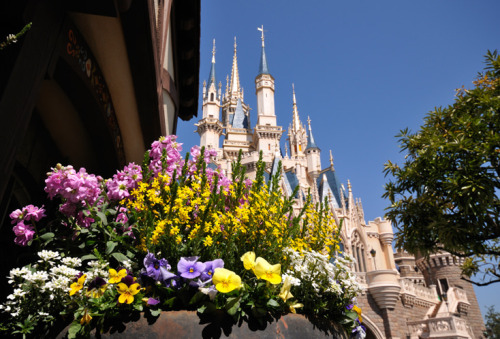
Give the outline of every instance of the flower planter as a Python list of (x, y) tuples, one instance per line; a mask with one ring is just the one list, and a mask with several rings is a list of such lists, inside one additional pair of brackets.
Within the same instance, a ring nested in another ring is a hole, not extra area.
[[(324, 324), (312, 322), (302, 315), (294, 314), (288, 314), (277, 319), (270, 319), (263, 326), (256, 323), (248, 323), (234, 324), (231, 318), (221, 312), (219, 316), (208, 319), (200, 318), (194, 311), (172, 311), (162, 312), (159, 317), (153, 320), (145, 318), (142, 313), (139, 319), (125, 323), (123, 327), (106, 329), (105, 333), (98, 334), (92, 333), (92, 338), (110, 338), (114, 337), (125, 338), (169, 338), (182, 339), (205, 338), (274, 338), (300, 339), (311, 338), (349, 338), (340, 326), (332, 323)], [(66, 330), (56, 338), (65, 338)]]

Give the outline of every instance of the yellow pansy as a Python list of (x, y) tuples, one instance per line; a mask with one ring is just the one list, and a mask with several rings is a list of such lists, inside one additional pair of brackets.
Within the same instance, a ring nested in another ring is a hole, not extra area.
[(246, 252), (241, 258), (242, 261), (246, 270), (253, 270), (255, 266), (255, 260), (256, 256), (254, 252), (252, 251), (248, 251), (250, 252)]
[(290, 290), (291, 288), (291, 279), (288, 277), (287, 276), (280, 291), (279, 297), (280, 297), (285, 303), (288, 299), (293, 298), (293, 296)]
[(232, 291), (241, 287), (241, 278), (233, 272), (224, 268), (216, 268), (212, 277), (212, 281), (218, 291), (222, 293), (227, 293)]
[(85, 308), (84, 313), (80, 321), (80, 325), (89, 324), (92, 318), (92, 316), (88, 313), (88, 309), (86, 309)]
[(121, 270), (117, 272), (116, 270), (111, 268), (110, 270), (109, 268), (109, 278), (108, 282), (112, 284), (117, 283), (118, 283), (122, 280), (121, 279), (127, 275), (127, 273), (126, 269), (121, 269)]
[(134, 298), (134, 294), (135, 296), (140, 290), (140, 286), (138, 283), (134, 283), (129, 286), (123, 283), (119, 283), (117, 287), (118, 291), (120, 294), (120, 296), (118, 300), (119, 303), (125, 303), (129, 304), (133, 302)]
[(268, 281), (272, 284), (278, 284), (282, 282), (281, 273), (281, 264), (277, 264), (273, 265), (269, 264), (264, 258), (258, 257), (255, 262), (254, 272), (257, 277), (264, 280)]
[(70, 291), (69, 295), (71, 296), (83, 288), (83, 285), (86, 279), (86, 274), (84, 274), (79, 278), (78, 278), (77, 282), (72, 283), (70, 286)]

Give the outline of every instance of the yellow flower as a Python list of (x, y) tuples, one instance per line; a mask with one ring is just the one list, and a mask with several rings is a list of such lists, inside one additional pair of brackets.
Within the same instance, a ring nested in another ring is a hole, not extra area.
[(92, 316), (88, 313), (88, 309), (86, 309), (85, 308), (84, 313), (80, 321), (80, 325), (89, 324), (92, 318)]
[(182, 236), (178, 235), (176, 238), (176, 243), (179, 244), (182, 242)]
[(254, 252), (252, 251), (248, 251), (250, 252), (246, 252), (241, 258), (242, 261), (246, 270), (253, 270), (255, 266), (256, 263), (255, 260), (256, 257)]
[(282, 280), (280, 270), (281, 272), (281, 264), (277, 264), (273, 265), (269, 264), (264, 258), (258, 257), (255, 262), (254, 272), (257, 277), (264, 280), (268, 281), (272, 284), (279, 284)]
[(304, 305), (300, 303), (296, 303), (292, 305), (289, 305), (289, 308), (292, 313), (296, 313), (296, 308), (300, 308), (304, 306)]
[(109, 269), (109, 278), (108, 282), (112, 284), (118, 283), (122, 280), (121, 279), (127, 275), (127, 273), (126, 269), (122, 269), (118, 272), (114, 269), (110, 268), (112, 269)]
[(69, 295), (71, 296), (83, 288), (83, 285), (86, 279), (86, 274), (84, 274), (79, 278), (78, 278), (77, 282), (72, 283), (70, 286), (70, 291)]
[(358, 306), (354, 305), (352, 309), (354, 311), (358, 314), (358, 318), (360, 323), (362, 322), (361, 311), (361, 310)]
[(203, 243), (205, 247), (208, 247), (212, 245), (213, 243), (213, 241), (210, 235), (207, 235)]
[(291, 279), (288, 277), (287, 276), (280, 291), (279, 297), (285, 302), (289, 299), (294, 297), (290, 291), (291, 287)]
[(135, 296), (140, 290), (140, 286), (138, 283), (134, 283), (129, 286), (123, 283), (119, 283), (117, 287), (118, 291), (120, 294), (120, 296), (118, 300), (119, 303), (125, 303), (129, 304), (133, 302), (134, 298), (134, 294)]
[(241, 287), (241, 278), (233, 272), (224, 268), (215, 268), (213, 276), (212, 281), (218, 291), (222, 293), (227, 293), (232, 291)]

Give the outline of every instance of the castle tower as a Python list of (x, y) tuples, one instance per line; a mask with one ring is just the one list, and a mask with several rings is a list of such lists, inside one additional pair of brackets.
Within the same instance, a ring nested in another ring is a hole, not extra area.
[(234, 52), (230, 83), (226, 87), (225, 94), (223, 98), (222, 111), (223, 124), (226, 130), (226, 136), (223, 143), (223, 150), (224, 158), (232, 161), (236, 159), (240, 149), (245, 153), (253, 151), (252, 134), (250, 128), (249, 106), (244, 103), (243, 96), (243, 91), (240, 85), (237, 57), (237, 46), (235, 37), (234, 44)]
[(481, 338), (482, 334), (485, 329), (477, 299), (473, 287), (472, 283), (462, 279), (461, 269), (464, 259), (459, 257), (454, 256), (447, 252), (439, 252), (435, 254), (431, 254), (428, 258), (417, 258), (416, 262), (419, 270), (423, 273), (427, 286), (435, 285), (438, 293), (442, 301), (438, 313), (444, 309), (443, 316), (446, 317), (453, 315), (466, 319), (473, 333), (475, 338)]
[(302, 158), (305, 156), (304, 151), (307, 144), (307, 136), (306, 131), (299, 118), (294, 87), (292, 83), (293, 95), (293, 117), (292, 124), (288, 130), (288, 137), (290, 148), (290, 158)]
[(256, 92), (257, 98), (257, 124), (254, 130), (254, 140), (255, 150), (263, 152), (264, 159), (273, 157), (275, 153), (275, 149), (282, 135), (282, 130), (281, 126), (277, 126), (275, 111), (274, 94), (274, 79), (269, 71), (265, 52), (264, 31), (263, 26), (257, 29), (261, 32), (262, 47), (259, 73), (255, 79)]
[(203, 115), (201, 120), (196, 124), (198, 134), (200, 135), (200, 146), (212, 149), (219, 151), (219, 140), (223, 130), (223, 126), (219, 119), (219, 115), (221, 95), (221, 86), (219, 82), (218, 91), (216, 87), (215, 68), (215, 38), (213, 42), (212, 58), (212, 62), (207, 86), (205, 80), (203, 85), (202, 108)]
[(312, 132), (311, 125), (311, 121), (308, 116), (308, 126), (309, 130), (308, 141), (307, 146), (305, 150), (307, 161), (308, 175), (315, 181), (318, 177), (321, 171), (320, 149), (316, 145)]

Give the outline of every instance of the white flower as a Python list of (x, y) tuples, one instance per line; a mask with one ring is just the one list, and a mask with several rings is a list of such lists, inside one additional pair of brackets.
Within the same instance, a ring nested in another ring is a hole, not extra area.
[(61, 262), (65, 265), (73, 268), (81, 266), (82, 261), (78, 258), (68, 257), (66, 257), (61, 259)]
[(57, 265), (59, 266), (52, 267), (50, 270), (51, 275), (58, 276), (60, 275), (68, 277), (72, 277), (76, 276), (79, 272), (79, 271), (71, 267), (70, 267), (63, 265)]
[(60, 259), (60, 255), (58, 252), (54, 251), (47, 250), (43, 250), (39, 252), (38, 251), (38, 255), (42, 260), (37, 261), (40, 262), (44, 262), (42, 261), (51, 262), (52, 260), (59, 259)]

